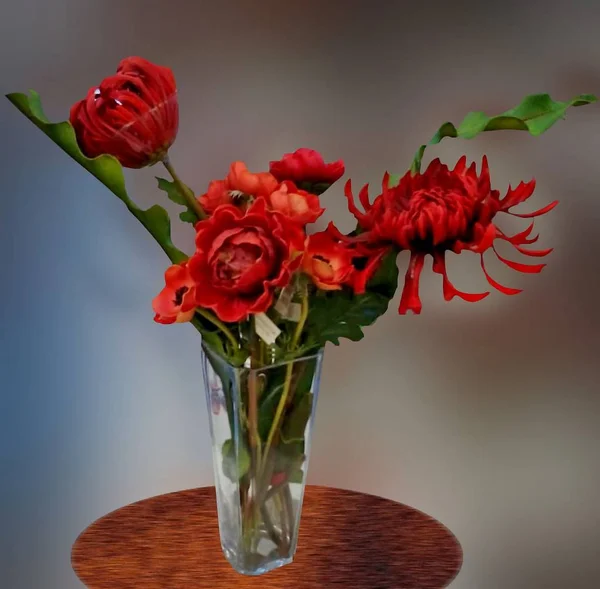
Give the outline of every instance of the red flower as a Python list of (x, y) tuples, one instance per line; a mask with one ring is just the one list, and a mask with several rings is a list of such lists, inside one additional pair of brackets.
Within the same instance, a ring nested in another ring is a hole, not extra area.
[(139, 57), (130, 57), (120, 62), (116, 75), (104, 79), (101, 84), (90, 89), (86, 98), (71, 107), (70, 121), (74, 128), (80, 148), (86, 156), (92, 158), (102, 154), (110, 154), (116, 157), (124, 167), (140, 168), (156, 162), (163, 158), (174, 141), (178, 130), (178, 106), (175, 80), (171, 69), (155, 65)]
[(285, 154), (281, 160), (270, 162), (270, 172), (280, 181), (290, 180), (298, 185), (311, 184), (323, 184), (325, 189), (339, 179), (344, 174), (345, 170), (344, 164), (342, 160), (326, 164), (320, 153), (314, 150), (305, 148), (301, 148), (292, 153)]
[(268, 195), (276, 189), (278, 183), (274, 176), (267, 172), (253, 173), (249, 172), (245, 163), (237, 161), (231, 164), (230, 171), (226, 179), (229, 190), (238, 191), (247, 195), (258, 196), (262, 195), (264, 196)]
[(234, 204), (233, 196), (227, 185), (226, 180), (218, 180), (210, 182), (207, 192), (198, 198), (199, 202), (206, 213), (211, 214), (219, 206), (225, 204)]
[(320, 205), (318, 196), (297, 188), (293, 182), (285, 181), (276, 190), (269, 195), (269, 203), (272, 210), (279, 212), (294, 222), (304, 226), (306, 224), (315, 222), (322, 214), (324, 210)]
[(152, 303), (153, 309), (156, 314), (154, 320), (159, 323), (168, 324), (186, 322), (191, 320), (195, 312), (196, 285), (190, 275), (186, 263), (182, 263), (168, 268), (165, 273), (165, 280), (166, 286), (154, 299)]
[(310, 276), (318, 288), (324, 290), (340, 290), (343, 284), (347, 284), (352, 278), (354, 271), (352, 252), (349, 247), (337, 240), (327, 231), (312, 234), (308, 239), (306, 249), (303, 257), (302, 268), (305, 273)]
[(349, 183), (346, 192), (350, 209), (366, 232), (357, 238), (373, 244), (394, 243), (399, 250), (411, 250), (411, 257), (400, 304), (399, 312), (404, 315), (409, 309), (418, 314), (422, 310), (419, 295), (419, 279), (426, 255), (431, 254), (434, 260), (433, 270), (443, 276), (444, 299), (450, 300), (456, 296), (472, 303), (487, 297), (489, 292), (471, 294), (458, 291), (448, 279), (445, 263), (445, 251), (457, 253), (467, 250), (480, 254), (482, 267), (489, 284), (501, 292), (512, 295), (522, 291), (500, 285), (487, 273), (482, 256), (490, 247), (503, 263), (520, 272), (539, 273), (546, 264), (529, 265), (508, 260), (498, 254), (493, 244), (495, 239), (507, 240), (520, 252), (528, 256), (543, 257), (553, 250), (529, 250), (521, 247), (535, 242), (537, 237), (530, 239), (533, 223), (524, 231), (513, 236), (506, 236), (493, 222), (495, 215), (502, 212), (525, 218), (532, 218), (547, 213), (559, 203), (554, 202), (540, 210), (529, 214), (510, 213), (511, 208), (527, 200), (534, 191), (535, 181), (520, 183), (516, 189), (510, 188), (502, 200), (498, 191), (491, 189), (487, 158), (483, 158), (481, 174), (477, 175), (475, 163), (466, 168), (466, 157), (462, 157), (452, 171), (435, 159), (423, 174), (407, 173), (396, 187), (389, 188), (389, 175), (384, 176), (382, 193), (370, 205), (366, 187), (360, 192), (360, 199), (366, 211), (362, 213), (356, 208)]
[(196, 226), (196, 252), (189, 262), (190, 273), (197, 286), (196, 301), (198, 306), (212, 309), (223, 322), (236, 322), (246, 319), (249, 315), (266, 311), (272, 304), (274, 290), (287, 284), (301, 260), (295, 251), (300, 245), (297, 231), (289, 228), (283, 216), (266, 210), (266, 204), (264, 198), (258, 198), (246, 213), (233, 206), (220, 206), (209, 219), (199, 222)]

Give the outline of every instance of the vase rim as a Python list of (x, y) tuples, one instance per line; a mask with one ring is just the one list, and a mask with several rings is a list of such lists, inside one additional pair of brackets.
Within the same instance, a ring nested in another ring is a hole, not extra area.
[(253, 371), (262, 372), (266, 370), (276, 368), (297, 362), (323, 358), (325, 346), (318, 348), (316, 352), (309, 354), (278, 361), (271, 364), (266, 364), (263, 366), (251, 368), (245, 364), (240, 366), (236, 366), (230, 362), (207, 344), (202, 341), (202, 347), (204, 351), (207, 351), (225, 365), (234, 370), (245, 371)]

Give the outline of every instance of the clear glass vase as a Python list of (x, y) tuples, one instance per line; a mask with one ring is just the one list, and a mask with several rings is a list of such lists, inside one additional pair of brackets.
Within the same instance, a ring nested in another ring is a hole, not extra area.
[(219, 527), (223, 552), (234, 569), (245, 575), (259, 575), (292, 562), (296, 547), (309, 458), (311, 436), (317, 401), (323, 354), (322, 350), (312, 355), (257, 368), (233, 367), (203, 344), (202, 362), (212, 442)]

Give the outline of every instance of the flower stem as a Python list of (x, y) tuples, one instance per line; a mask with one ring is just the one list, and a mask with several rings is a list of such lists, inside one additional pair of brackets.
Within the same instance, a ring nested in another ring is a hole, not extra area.
[(207, 218), (206, 213), (191, 190), (183, 183), (177, 174), (167, 155), (165, 158), (161, 161), (173, 179), (175, 184), (185, 199), (188, 207), (195, 213), (199, 220), (203, 220)]
[[(290, 392), (294, 366), (294, 362), (288, 362), (286, 369), (286, 374), (282, 393), (265, 445), (262, 458), (263, 460), (263, 471), (275, 436), (279, 428), (288, 399)], [(307, 289), (305, 287), (302, 298), (301, 316), (289, 346), (291, 351), (298, 345), (308, 314), (309, 307)]]
[(196, 311), (199, 315), (207, 320), (220, 329), (224, 334), (232, 345), (234, 350), (236, 350), (239, 348), (239, 344), (235, 337), (226, 325), (214, 315), (205, 309), (198, 307), (197, 306)]

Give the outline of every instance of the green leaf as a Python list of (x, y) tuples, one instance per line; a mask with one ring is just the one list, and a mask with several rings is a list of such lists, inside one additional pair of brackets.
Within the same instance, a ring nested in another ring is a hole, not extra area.
[(130, 198), (126, 190), (123, 169), (117, 159), (109, 155), (102, 155), (92, 159), (86, 157), (79, 148), (73, 127), (68, 121), (57, 123), (51, 123), (44, 115), (39, 95), (31, 90), (29, 96), (21, 93), (8, 94), (7, 97), (22, 113), (70, 156), (92, 174), (124, 202), (127, 207), (152, 235), (162, 248), (173, 263), (178, 263), (187, 259), (187, 255), (174, 246), (171, 240), (171, 229), (169, 216), (162, 207), (155, 205), (146, 210), (141, 209)]
[(239, 446), (239, 454), (236, 455), (236, 450), (235, 445), (232, 439), (228, 439), (224, 443), (222, 447), (223, 472), (230, 481), (236, 483), (249, 472), (251, 462), (250, 455), (246, 447), (241, 442)]
[(396, 261), (397, 261), (398, 252), (393, 249), (385, 255), (378, 269), (369, 282), (367, 286), (368, 291), (383, 295), (389, 299), (393, 298), (397, 289), (399, 273)]
[(180, 220), (187, 223), (195, 224), (198, 220), (196, 213), (187, 206), (187, 202), (184, 194), (181, 192), (176, 183), (159, 177), (156, 177), (159, 189), (167, 193), (168, 198), (173, 202), (179, 205), (185, 206), (186, 210), (179, 215)]
[(188, 209), (188, 210), (185, 211), (179, 214), (179, 219), (183, 222), (194, 224), (198, 221), (196, 214), (192, 211)]
[(286, 443), (282, 443), (278, 445), (274, 454), (275, 458), (274, 472), (284, 472), (288, 473), (299, 470), (301, 469), (306, 459), (305, 450), (305, 441), (303, 440), (293, 441)]
[(362, 295), (356, 295), (346, 290), (339, 290), (320, 294), (311, 300), (311, 306), (307, 322), (310, 334), (322, 346), (328, 341), (339, 346), (339, 338), (343, 337), (357, 342), (365, 336), (361, 328), (372, 324), (381, 315), (386, 312), (389, 302), (389, 298), (380, 294), (369, 292)]
[(261, 440), (266, 441), (275, 416), (276, 410), (282, 395), (283, 389), (283, 382), (277, 382), (261, 395), (258, 411), (258, 430)]
[(281, 433), (281, 438), (284, 443), (296, 442), (303, 441), (306, 428), (311, 415), (313, 403), (313, 393), (308, 393), (303, 396), (286, 417), (282, 426)]
[(391, 250), (383, 259), (377, 271), (367, 285), (367, 293), (357, 296), (347, 289), (325, 292), (319, 291), (311, 298), (310, 307), (307, 323), (310, 336), (322, 347), (328, 341), (339, 346), (339, 338), (343, 337), (357, 342), (364, 337), (362, 328), (373, 324), (377, 318), (386, 312), (390, 301), (394, 297), (398, 282), (398, 269), (396, 263), (397, 254), (396, 250)]
[(156, 177), (158, 184), (158, 188), (163, 191), (167, 193), (168, 198), (173, 202), (180, 205), (185, 206), (186, 204), (185, 196), (181, 192), (175, 183), (160, 177)]
[(532, 136), (537, 136), (545, 132), (559, 120), (564, 118), (568, 108), (581, 106), (593, 103), (598, 100), (596, 96), (589, 94), (580, 95), (568, 102), (554, 101), (549, 94), (538, 94), (528, 96), (516, 107), (491, 118), (482, 112), (470, 112), (457, 127), (450, 122), (444, 123), (435, 134), (429, 143), (420, 147), (415, 156), (410, 171), (417, 174), (420, 170), (423, 156), (427, 145), (434, 145), (442, 141), (446, 137), (470, 139), (485, 131), (502, 130), (520, 130), (529, 132)]
[(392, 188), (398, 185), (402, 177), (402, 175), (398, 174), (390, 174), (389, 176), (388, 185), (391, 189)]
[(287, 482), (291, 483), (295, 483), (302, 484), (304, 481), (304, 472), (301, 468), (297, 468), (293, 470), (292, 470), (288, 477), (287, 478)]

